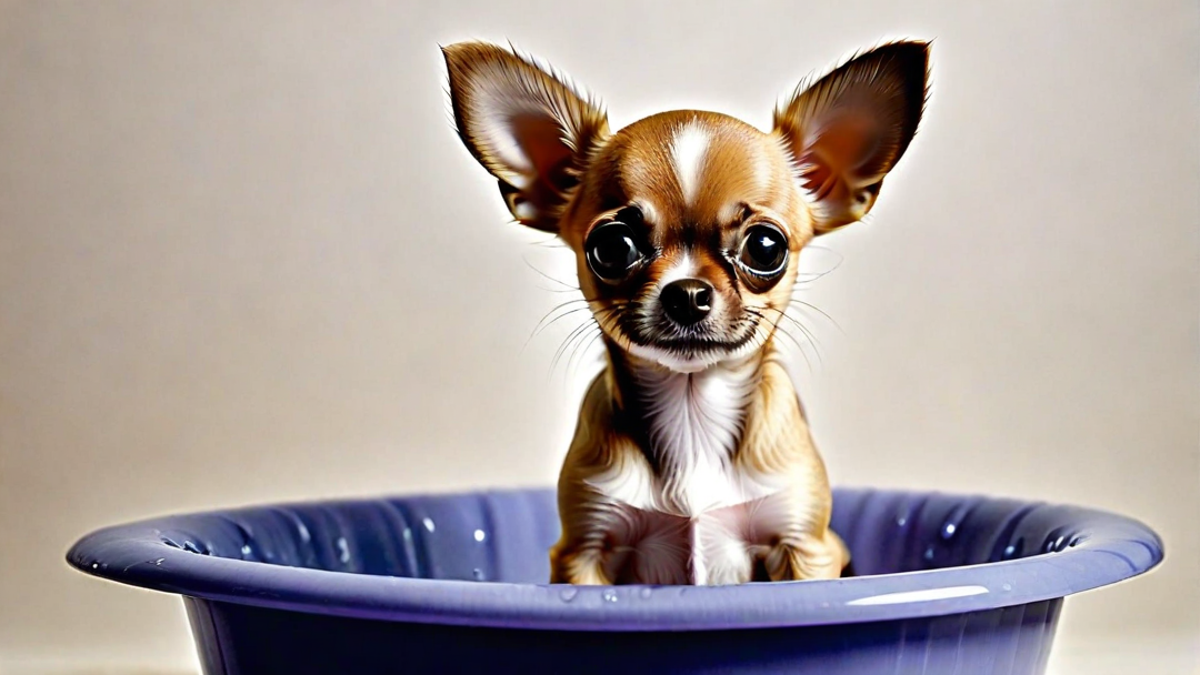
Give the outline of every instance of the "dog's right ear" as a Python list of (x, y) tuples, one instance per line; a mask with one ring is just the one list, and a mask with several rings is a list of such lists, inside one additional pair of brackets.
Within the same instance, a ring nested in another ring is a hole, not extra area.
[(514, 52), (482, 42), (461, 42), (442, 48), (448, 69), (450, 95), (458, 133), (469, 151), (499, 182), (500, 191), (516, 221), (537, 229), (557, 233), (563, 206), (577, 183), (592, 149), (609, 134), (606, 115), (598, 104), (581, 96), (567, 83)]
[(799, 90), (787, 106), (775, 111), (775, 131), (795, 161), (799, 183), (810, 198), (816, 234), (823, 234), (860, 220), (874, 206), (885, 178), (902, 157), (917, 131), (928, 92), (929, 43), (917, 41), (902, 41), (883, 45), (856, 57), (814, 83)]

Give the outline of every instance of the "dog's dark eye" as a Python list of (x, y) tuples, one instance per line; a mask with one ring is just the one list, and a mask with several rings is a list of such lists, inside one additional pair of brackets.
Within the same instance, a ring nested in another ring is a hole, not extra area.
[(594, 274), (605, 281), (614, 282), (624, 279), (644, 256), (638, 247), (633, 230), (623, 222), (614, 221), (597, 226), (588, 237), (585, 246), (587, 261)]
[(772, 276), (782, 272), (786, 264), (788, 249), (787, 241), (783, 233), (774, 227), (763, 225), (754, 225), (748, 229), (741, 245), (737, 261), (748, 271), (759, 276)]

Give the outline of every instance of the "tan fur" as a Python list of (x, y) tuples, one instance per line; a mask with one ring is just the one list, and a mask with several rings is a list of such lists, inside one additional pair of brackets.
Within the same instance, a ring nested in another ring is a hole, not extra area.
[[(746, 432), (734, 461), (756, 471), (781, 477), (783, 484), (797, 488), (781, 491), (794, 505), (788, 510), (797, 516), (784, 528), (747, 543), (764, 562), (771, 581), (838, 577), (849, 561), (849, 551), (829, 527), (831, 499), (824, 464), (817, 452), (789, 378), (768, 345), (761, 356), (761, 383), (746, 412)], [(606, 558), (621, 542), (613, 540), (597, 515), (612, 507), (611, 498), (589, 487), (588, 480), (612, 470), (653, 480), (645, 455), (631, 438), (613, 430), (611, 422), (615, 397), (607, 370), (596, 378), (584, 400), (579, 425), (559, 478), (558, 500), (564, 535), (551, 551), (552, 583), (609, 584), (615, 580), (605, 570)], [(671, 505), (657, 504), (652, 506), (667, 511)]]
[[(788, 307), (798, 270), (799, 251), (815, 236), (859, 219), (874, 205), (880, 186), (911, 140), (924, 102), (926, 45), (902, 42), (863, 54), (796, 95), (775, 114), (775, 128), (767, 134), (731, 117), (713, 112), (675, 111), (650, 116), (612, 134), (602, 110), (556, 76), (503, 49), (475, 42), (445, 48), (456, 120), (461, 138), (476, 158), (497, 178), (507, 204), (521, 223), (556, 233), (576, 254), (580, 287), (603, 333), (610, 360), (588, 389), (557, 487), (562, 536), (551, 552), (552, 582), (580, 584), (647, 583), (739, 583), (753, 580), (758, 568), (772, 581), (838, 577), (849, 561), (848, 549), (830, 528), (831, 488), (793, 385), (779, 361), (773, 336)], [(715, 299), (711, 317), (731, 336), (751, 331), (715, 357), (661, 355), (664, 350), (629, 333), (629, 306), (652, 307), (660, 280), (687, 262), (691, 277), (709, 282)], [(584, 248), (590, 231), (632, 205), (644, 216), (649, 254), (636, 283), (604, 283), (591, 272)], [(768, 284), (737, 267), (731, 246), (749, 227), (766, 223), (785, 233), (789, 255), (786, 270)], [(655, 396), (673, 396), (674, 408), (695, 429), (676, 429), (656, 406)]]

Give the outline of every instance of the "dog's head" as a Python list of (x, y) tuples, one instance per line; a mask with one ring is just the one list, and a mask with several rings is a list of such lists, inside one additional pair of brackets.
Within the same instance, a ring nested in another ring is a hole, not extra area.
[(918, 42), (895, 42), (864, 53), (804, 88), (775, 112), (773, 130), (767, 134), (737, 119), (713, 112), (673, 111), (650, 116), (612, 133), (599, 103), (581, 95), (554, 72), (508, 50), (486, 43), (464, 42), (444, 48), (454, 115), (460, 137), (473, 156), (499, 181), (500, 191), (517, 222), (558, 235), (576, 254), (580, 287), (606, 337), (619, 348), (677, 371), (693, 371), (749, 353), (767, 342), (791, 300), (800, 250), (815, 237), (859, 220), (873, 207), (884, 179), (906, 150), (917, 129), (926, 96), (928, 45)]

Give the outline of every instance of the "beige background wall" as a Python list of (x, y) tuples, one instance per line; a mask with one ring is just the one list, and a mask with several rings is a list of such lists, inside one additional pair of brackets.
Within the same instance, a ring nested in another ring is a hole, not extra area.
[(185, 619), (175, 599), (102, 583), (66, 569), (66, 547), (90, 528), (152, 514), (264, 501), (481, 486), (550, 483), (564, 452), (579, 394), (599, 355), (551, 370), (553, 353), (575, 323), (568, 318), (522, 347), (540, 317), (567, 297), (527, 265), (569, 281), (567, 254), (507, 224), (500, 198), (450, 130), (438, 44), (469, 37), (507, 39), (551, 61), (606, 98), (616, 127), (669, 106), (718, 109), (765, 127), (774, 101), (803, 76), (886, 37), (934, 37), (933, 97), (923, 130), (888, 186), (870, 223), (830, 236), (807, 262), (814, 272), (842, 263), (805, 296), (838, 321), (809, 320), (824, 347), (810, 372), (798, 358), (795, 370), (835, 482), (1005, 494), (1099, 506), (1143, 518), (1166, 537), (1169, 561), (1150, 577), (1069, 600), (1055, 662), (1058, 672), (1192, 672), (1200, 627), (1197, 357), (1200, 15), (1194, 2), (785, 2), (612, 3), (604, 12), (579, 3), (487, 2), (0, 2), (0, 672), (112, 666), (185, 670), (195, 665)]

